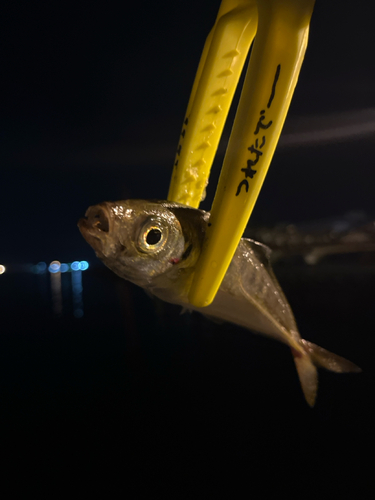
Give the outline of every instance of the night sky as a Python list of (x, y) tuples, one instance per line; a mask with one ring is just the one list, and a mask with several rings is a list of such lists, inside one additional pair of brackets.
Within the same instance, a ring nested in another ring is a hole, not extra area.
[[(155, 306), (134, 287), (123, 283), (97, 264), (93, 253), (78, 231), (77, 222), (89, 206), (105, 200), (166, 197), (181, 126), (200, 54), (219, 7), (218, 0), (181, 2), (146, 0), (126, 7), (124, 2), (70, 6), (60, 2), (10, 3), (3, 9), (1, 35), (2, 104), (0, 113), (1, 177), (1, 232), (0, 263), (9, 267), (40, 262), (87, 260), (98, 272), (85, 278), (87, 316), (81, 324), (65, 318), (55, 320), (48, 305), (39, 306), (35, 283), (18, 276), (0, 284), (4, 337), (2, 341), (4, 436), (11, 421), (14, 427), (9, 450), (16, 442), (22, 456), (24, 442), (30, 442), (37, 429), (46, 454), (49, 440), (56, 438), (55, 427), (62, 428), (57, 449), (70, 456), (62, 441), (69, 437), (72, 451), (79, 441), (84, 459), (83, 440), (95, 449), (96, 435), (107, 455), (112, 455), (111, 443), (117, 442), (116, 450), (129, 460), (141, 450), (145, 463), (137, 457), (139, 485), (152, 483), (150, 491), (166, 493), (151, 481), (148, 467), (159, 461), (162, 446), (167, 446), (159, 465), (176, 455), (176, 447), (191, 464), (198, 460), (209, 478), (215, 455), (242, 465), (246, 478), (254, 465), (275, 477), (284, 456), (307, 457), (306, 472), (316, 478), (335, 473), (331, 486), (336, 491), (345, 483), (339, 473), (345, 469), (347, 484), (356, 482), (350, 460), (356, 455), (365, 481), (365, 444), (371, 443), (374, 381), (370, 373), (362, 384), (348, 376), (334, 382), (324, 373), (321, 406), (314, 415), (304, 405), (290, 358), (282, 358), (285, 349), (239, 329), (232, 334), (229, 326), (216, 326), (203, 319), (181, 319), (178, 312)], [(271, 226), (281, 222), (306, 223), (358, 210), (375, 219), (374, 185), (375, 83), (373, 6), (368, 2), (345, 9), (342, 1), (317, 2), (312, 19), (308, 49), (283, 133), (250, 223)], [(284, 270), (285, 287), (294, 299), (299, 323), (325, 347), (339, 351), (341, 340), (342, 354), (372, 370), (374, 272), (360, 269), (357, 277), (346, 278), (335, 271), (328, 275), (303, 271), (299, 276)], [(203, 208), (210, 208), (231, 124), (225, 129)], [(293, 388), (284, 401), (282, 381), (277, 380), (280, 368)], [(274, 371), (268, 373), (267, 362), (268, 351)], [(318, 337), (332, 332), (330, 343)], [(249, 363), (245, 354), (255, 348)], [(221, 364), (228, 352), (231, 363)], [(17, 441), (21, 428), (25, 441)], [(291, 476), (289, 485), (301, 480)], [(117, 467), (127, 469), (120, 460)]]
[[(102, 200), (131, 197), (146, 198), (165, 198), (181, 126), (191, 87), (205, 38), (215, 18), (219, 2), (190, 2), (182, 7), (178, 3), (165, 0), (161, 2), (147, 2), (123, 10), (123, 3), (116, 2), (109, 7), (73, 8), (41, 3), (36, 6), (10, 8), (2, 29), (3, 44), (2, 67), (3, 96), (0, 133), (1, 141), (3, 235), (2, 259), (28, 261), (57, 258), (68, 259), (76, 252), (81, 256), (89, 251), (75, 227), (76, 222), (88, 206)], [(309, 46), (281, 141), (253, 216), (254, 223), (272, 224), (279, 221), (297, 222), (342, 214), (349, 210), (359, 209), (375, 214), (372, 188), (375, 180), (370, 151), (373, 145), (374, 111), (374, 67), (368, 54), (374, 38), (369, 7), (362, 6), (355, 23), (351, 12), (335, 9), (331, 2), (329, 9), (318, 1), (312, 20)], [(324, 139), (323, 129), (336, 129), (343, 122), (353, 128), (336, 140)], [(216, 180), (230, 126), (229, 122), (212, 177)], [(213, 179), (204, 208), (210, 209), (215, 184)], [(311, 133), (308, 142), (297, 142), (296, 133)], [(366, 120), (367, 133), (355, 135)]]

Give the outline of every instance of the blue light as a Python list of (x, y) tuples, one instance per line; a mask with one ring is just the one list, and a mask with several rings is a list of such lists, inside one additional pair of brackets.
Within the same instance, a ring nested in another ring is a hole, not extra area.
[(36, 272), (40, 274), (44, 273), (47, 269), (47, 264), (44, 262), (40, 262), (35, 266), (36, 268)]
[(74, 271), (78, 271), (80, 269), (79, 265), (80, 267), (80, 263), (77, 261), (73, 261), (75, 262), (71, 263), (71, 269)]
[(69, 265), (65, 263), (62, 263), (61, 266), (60, 271), (63, 273), (67, 272), (69, 269)]
[(61, 263), (58, 261), (52, 261), (48, 268), (49, 272), (54, 273), (55, 273), (59, 272), (61, 267)]
[(81, 261), (79, 264), (79, 269), (83, 271), (88, 269), (89, 265), (87, 261)]

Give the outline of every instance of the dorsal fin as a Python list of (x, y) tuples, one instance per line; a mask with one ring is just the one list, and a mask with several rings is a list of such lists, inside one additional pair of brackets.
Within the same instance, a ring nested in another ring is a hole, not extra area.
[(249, 238), (242, 238), (242, 242), (249, 246), (254, 253), (259, 262), (264, 265), (268, 272), (271, 271), (273, 275), (271, 264), (271, 258), (272, 250), (268, 246), (264, 244)]

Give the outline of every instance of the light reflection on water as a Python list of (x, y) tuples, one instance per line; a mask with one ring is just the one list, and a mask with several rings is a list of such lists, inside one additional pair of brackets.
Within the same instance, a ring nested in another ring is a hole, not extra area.
[[(84, 316), (83, 298), (82, 271), (89, 269), (89, 263), (86, 261), (75, 261), (71, 263), (65, 263), (55, 260), (50, 263), (48, 267), (45, 262), (39, 262), (38, 264), (28, 267), (34, 274), (46, 276), (48, 270), (50, 277), (50, 285), (52, 308), (54, 314), (60, 317), (63, 313), (67, 314), (67, 305), (72, 303), (74, 317), (79, 318)], [(68, 274), (70, 274), (70, 287), (68, 284)], [(67, 273), (65, 278), (61, 275)]]
[(58, 316), (62, 315), (62, 301), (61, 278), (61, 272), (54, 271), (50, 273), (51, 284), (52, 302), (53, 312)]
[(82, 272), (79, 268), (79, 270), (73, 271), (71, 274), (72, 295), (73, 299), (73, 314), (76, 318), (80, 318), (84, 315), (83, 306), (83, 302), (82, 293), (83, 289), (82, 282)]

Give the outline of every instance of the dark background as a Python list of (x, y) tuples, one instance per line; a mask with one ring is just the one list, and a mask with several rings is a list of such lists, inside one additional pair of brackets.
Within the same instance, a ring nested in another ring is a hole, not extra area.
[[(135, 480), (140, 491), (147, 487), (156, 494), (168, 494), (177, 483), (179, 499), (189, 490), (209, 495), (213, 490), (195, 484), (239, 486), (244, 476), (248, 495), (252, 493), (252, 484), (261, 478), (264, 492), (273, 487), (325, 491), (364, 485), (370, 479), (368, 454), (373, 453), (374, 343), (374, 267), (372, 258), (323, 263), (312, 267), (293, 261), (275, 269), (296, 315), (302, 336), (354, 361), (365, 370), (361, 375), (338, 375), (322, 372), (317, 406), (311, 411), (303, 399), (288, 348), (230, 325), (215, 325), (199, 315), (180, 315), (177, 308), (151, 301), (141, 290), (115, 277), (96, 260), (92, 251), (81, 236), (75, 224), (89, 206), (100, 201), (133, 198), (165, 198), (181, 126), (203, 44), (219, 9), (219, 1), (159, 2), (146, 1), (129, 7), (121, 2), (87, 6), (47, 3), (12, 4), (2, 15), (2, 103), (0, 119), (1, 169), (1, 232), (0, 263), (8, 268), (0, 278), (0, 409), (4, 459), (21, 476), (28, 471), (42, 479), (57, 472), (68, 478), (88, 472), (114, 471), (114, 478), (121, 478), (124, 493)], [(252, 224), (271, 226), (281, 222), (304, 223), (360, 210), (373, 219), (375, 214), (373, 152), (375, 127), (374, 32), (371, 3), (347, 10), (340, 1), (317, 2), (312, 19), (309, 46), (280, 143), (252, 218)], [(69, 274), (63, 275), (63, 315), (53, 314), (49, 274), (39, 275), (28, 272), (30, 264), (54, 261), (88, 260), (91, 268), (83, 273), (84, 317), (74, 318)], [(226, 129), (203, 208), (210, 207), (230, 127)]]

